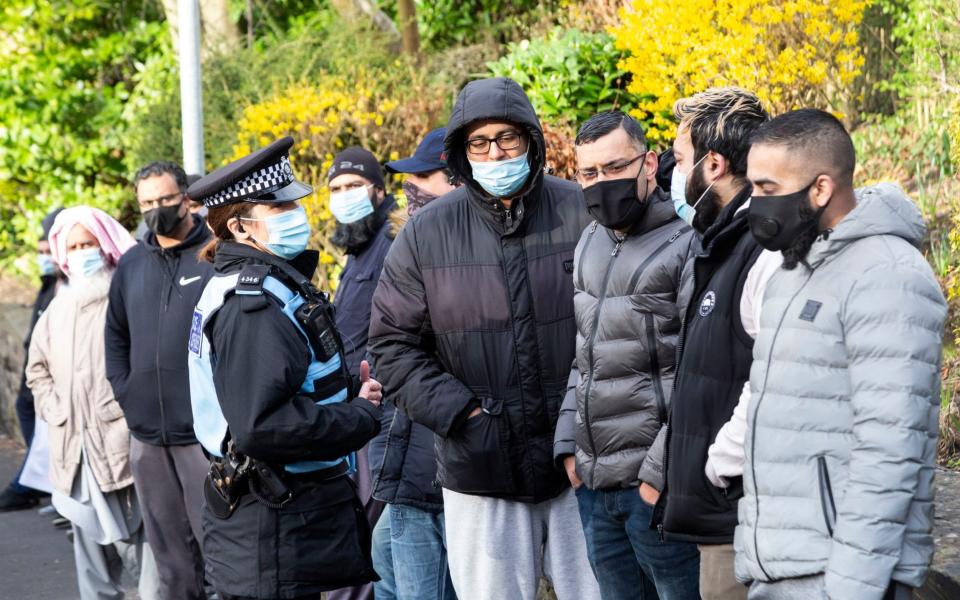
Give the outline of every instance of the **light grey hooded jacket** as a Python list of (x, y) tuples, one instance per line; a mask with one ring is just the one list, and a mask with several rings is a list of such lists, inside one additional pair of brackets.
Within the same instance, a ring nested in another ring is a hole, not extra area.
[(826, 239), (815, 242), (807, 258), (812, 269), (777, 270), (767, 286), (751, 372), (752, 403), (749, 409), (745, 445), (744, 491), (735, 538), (737, 579), (769, 581), (825, 573), (825, 584), (830, 599), (880, 600), (891, 579), (915, 588), (922, 584), (932, 557), (933, 482), (938, 430), (940, 356), (946, 304), (932, 271), (917, 248), (926, 231), (919, 211), (895, 184), (882, 184), (857, 191), (858, 203)]

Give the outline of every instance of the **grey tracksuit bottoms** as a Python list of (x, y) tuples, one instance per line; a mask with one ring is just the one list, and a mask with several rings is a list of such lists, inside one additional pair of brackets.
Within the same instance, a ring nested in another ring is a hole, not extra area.
[(459, 600), (535, 600), (540, 578), (545, 576), (553, 585), (559, 600), (600, 600), (599, 586), (588, 561), (586, 544), (574, 492), (570, 489), (553, 499), (536, 504), (459, 493), (444, 489), (444, 514), (450, 575)]

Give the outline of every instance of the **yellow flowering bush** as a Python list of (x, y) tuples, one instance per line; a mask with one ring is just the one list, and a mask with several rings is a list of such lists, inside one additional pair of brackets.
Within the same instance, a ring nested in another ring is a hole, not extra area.
[(313, 186), (314, 192), (302, 201), (314, 230), (311, 245), (322, 253), (318, 281), (322, 289), (335, 291), (344, 259), (342, 251), (329, 242), (336, 224), (329, 210), (329, 194), (326, 184), (326, 174), (336, 153), (350, 145), (359, 145), (369, 150), (382, 161), (393, 160), (412, 152), (420, 138), (435, 124), (443, 107), (442, 95), (435, 95), (440, 99), (431, 101), (428, 93), (419, 99), (395, 96), (384, 90), (375, 74), (361, 72), (349, 78), (329, 75), (309, 84), (293, 84), (272, 97), (244, 109), (232, 155), (225, 163), (242, 157), (278, 138), (289, 135), (296, 140), (289, 157), (297, 177)]
[(652, 125), (647, 135), (653, 140), (664, 141), (671, 139), (676, 131), (671, 109), (675, 101), (713, 86), (735, 85), (754, 91), (774, 113), (803, 106), (815, 106), (842, 113), (851, 87), (864, 62), (857, 29), (870, 0), (719, 0), (633, 0), (620, 11), (620, 23), (609, 28), (619, 48), (630, 53), (620, 65), (633, 76), (628, 90), (641, 99), (633, 113)]

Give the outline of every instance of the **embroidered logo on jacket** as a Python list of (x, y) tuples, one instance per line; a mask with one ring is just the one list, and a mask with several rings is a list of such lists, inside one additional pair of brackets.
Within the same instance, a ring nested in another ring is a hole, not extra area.
[(699, 312), (700, 316), (705, 317), (711, 313), (716, 304), (716, 297), (715, 292), (711, 290), (704, 295), (699, 308)]

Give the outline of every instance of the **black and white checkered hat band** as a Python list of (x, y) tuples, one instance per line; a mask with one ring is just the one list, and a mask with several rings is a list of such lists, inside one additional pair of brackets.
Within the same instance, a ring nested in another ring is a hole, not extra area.
[(295, 180), (288, 157), (284, 156), (279, 162), (259, 170), (204, 200), (204, 204), (209, 207), (227, 204), (276, 190), (289, 184)]

